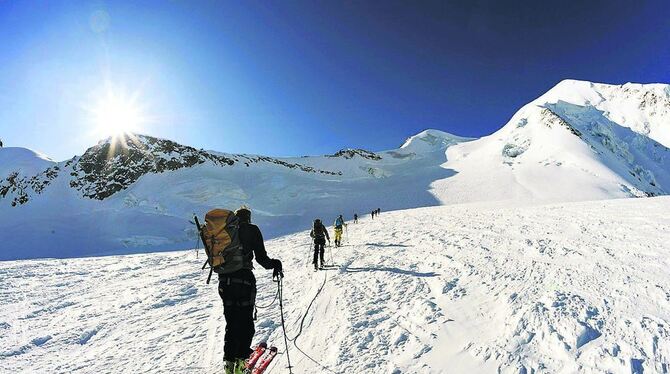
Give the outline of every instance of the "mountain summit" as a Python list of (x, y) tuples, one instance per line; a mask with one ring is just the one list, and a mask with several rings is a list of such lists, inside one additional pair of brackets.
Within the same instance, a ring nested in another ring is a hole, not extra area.
[(628, 84), (617, 86), (569, 80), (560, 83), (545, 94), (523, 107), (497, 132), (472, 142), (457, 145), (448, 150), (449, 161), (444, 165), (458, 172), (454, 177), (436, 182), (434, 188), (443, 203), (483, 201), (576, 201), (638, 196), (652, 196), (668, 194), (670, 190), (670, 151), (664, 143), (670, 133), (670, 90), (667, 85), (655, 84), (648, 85)]

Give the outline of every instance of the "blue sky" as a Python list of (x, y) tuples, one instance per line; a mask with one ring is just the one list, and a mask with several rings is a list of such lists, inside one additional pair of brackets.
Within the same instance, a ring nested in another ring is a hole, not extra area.
[(562, 1), (448, 1), (431, 2), (379, 1), (254, 1), (58, 2), (4, 1), (0, 3), (0, 136), (7, 146), (21, 146), (39, 150), (60, 161), (80, 153), (99, 140), (88, 111), (106, 86), (126, 95), (134, 94), (150, 121), (142, 126), (141, 132), (207, 149), (281, 156), (329, 153), (348, 146), (378, 150), (398, 147), (406, 137), (430, 127), (465, 136), (484, 136), (500, 128), (519, 107), (540, 95), (562, 79), (571, 78), (609, 83), (642, 82), (670, 82), (670, 4), (666, 1)]

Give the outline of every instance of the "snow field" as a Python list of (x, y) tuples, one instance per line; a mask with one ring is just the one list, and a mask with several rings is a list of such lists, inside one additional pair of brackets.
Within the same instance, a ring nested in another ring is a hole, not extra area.
[[(310, 242), (306, 231), (266, 242), (270, 256), (280, 258), (285, 266), (284, 304), (288, 335), (294, 337), (310, 302), (322, 287), (305, 319), (303, 332), (295, 345), (288, 346), (295, 373), (578, 373), (665, 373), (670, 372), (670, 197), (561, 204), (519, 208), (492, 208), (477, 204), (423, 208), (382, 213), (377, 220), (364, 215), (358, 224), (349, 223), (343, 248), (328, 248), (337, 267), (315, 273), (310, 262)], [(215, 284), (205, 285), (206, 273), (199, 270), (204, 259), (193, 251), (60, 260), (0, 262), (0, 372), (96, 373), (100, 372), (207, 373), (220, 372), (224, 327), (222, 308)], [(281, 349), (270, 373), (288, 373), (278, 304), (259, 310), (255, 341), (267, 340)], [(256, 269), (259, 284), (258, 305), (271, 304), (276, 290), (269, 271)]]

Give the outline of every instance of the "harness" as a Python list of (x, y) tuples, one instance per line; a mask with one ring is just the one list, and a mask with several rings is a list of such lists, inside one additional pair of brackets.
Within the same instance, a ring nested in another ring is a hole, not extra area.
[[(250, 300), (241, 301), (237, 301), (223, 300), (223, 306), (231, 306), (246, 307), (255, 305), (255, 295), (252, 294)], [(229, 286), (232, 284), (239, 284), (248, 286), (253, 287), (254, 283), (250, 281), (234, 278), (229, 277), (225, 277), (220, 279), (220, 284), (223, 283), (224, 285)], [(224, 291), (220, 286), (218, 290), (221, 295), (223, 295)]]

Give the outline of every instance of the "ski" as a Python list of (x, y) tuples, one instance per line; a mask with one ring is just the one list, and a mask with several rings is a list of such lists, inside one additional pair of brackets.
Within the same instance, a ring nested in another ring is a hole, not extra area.
[(266, 342), (260, 342), (256, 347), (250, 356), (245, 365), (245, 373), (251, 373), (255, 366), (258, 361), (265, 352), (267, 348)]
[(277, 354), (277, 348), (273, 346), (271, 347), (270, 347), (267, 353), (263, 358), (263, 359), (253, 370), (252, 374), (260, 374), (264, 373)]

